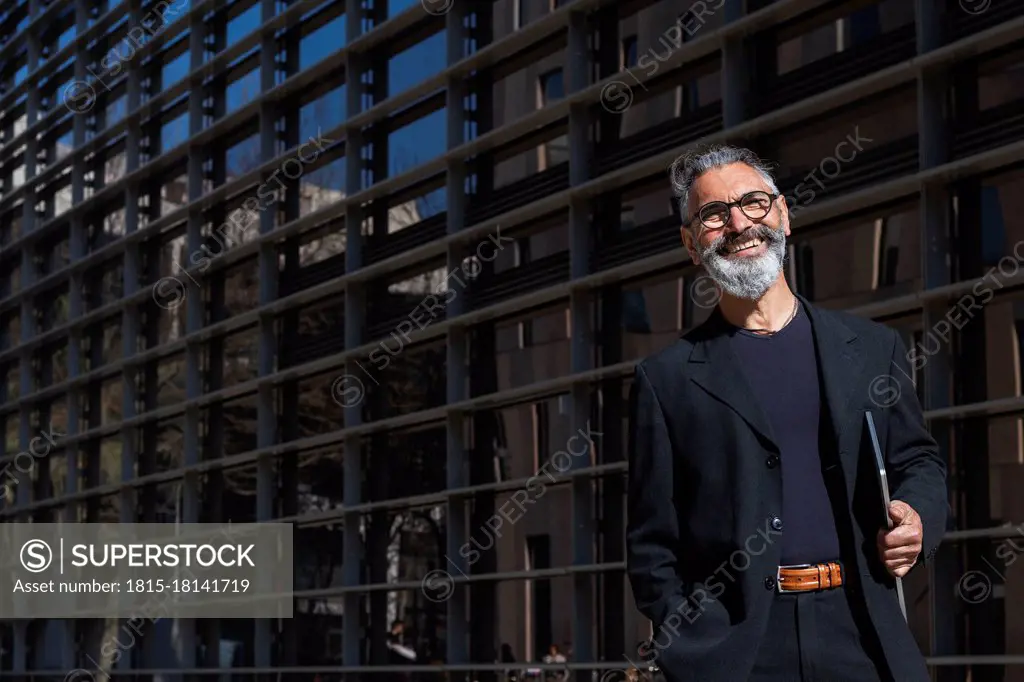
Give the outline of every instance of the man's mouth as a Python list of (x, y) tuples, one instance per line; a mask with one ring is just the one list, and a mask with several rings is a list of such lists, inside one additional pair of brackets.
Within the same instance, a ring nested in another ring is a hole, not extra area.
[(751, 250), (756, 248), (764, 243), (762, 239), (754, 237), (756, 238), (746, 239), (742, 241), (738, 241), (723, 247), (722, 251), (727, 254), (731, 255)]

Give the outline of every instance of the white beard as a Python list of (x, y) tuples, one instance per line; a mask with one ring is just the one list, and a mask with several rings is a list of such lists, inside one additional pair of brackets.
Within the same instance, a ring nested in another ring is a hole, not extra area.
[(708, 274), (724, 292), (738, 299), (756, 300), (762, 297), (777, 280), (784, 266), (786, 251), (786, 239), (784, 230), (760, 226), (747, 230), (763, 240), (767, 248), (765, 253), (757, 257), (730, 259), (718, 253), (726, 240), (722, 237), (704, 249), (700, 254), (702, 262)]

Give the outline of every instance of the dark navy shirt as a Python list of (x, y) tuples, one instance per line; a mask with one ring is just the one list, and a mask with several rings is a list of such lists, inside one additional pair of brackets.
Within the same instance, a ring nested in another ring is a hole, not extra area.
[(770, 337), (735, 328), (730, 341), (751, 388), (767, 417), (780, 452), (783, 498), (781, 513), (774, 511), (782, 520), (781, 561), (783, 565), (825, 562), (839, 559), (839, 545), (835, 519), (824, 477), (819, 436), (822, 431), (822, 405), (814, 338), (810, 321), (802, 305), (796, 316), (785, 328)]

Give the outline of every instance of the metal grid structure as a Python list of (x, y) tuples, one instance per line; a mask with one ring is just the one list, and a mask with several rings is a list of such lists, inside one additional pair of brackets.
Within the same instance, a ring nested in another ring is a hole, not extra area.
[[(619, 77), (620, 20), (657, 3), (587, 0), (553, 3), (545, 15), (497, 39), (491, 27), (498, 3), (428, 3), (389, 13), (385, 2), (177, 2), (181, 16), (152, 34), (101, 91), (92, 77), (103, 54), (166, 3), (94, 0), (3, 2), (5, 42), (0, 46), (2, 267), (6, 275), (1, 304), (4, 426), (17, 422), (17, 452), (26, 452), (62, 402), (68, 431), (48, 460), (65, 462), (23, 471), (2, 521), (97, 520), (102, 496), (117, 498), (118, 521), (158, 519), (153, 489), (174, 482), (180, 521), (222, 521), (217, 471), (255, 466), (255, 521), (283, 519), (311, 527), (333, 522), (354, 530), (388, 509), (443, 505), (445, 557), (462, 574), (444, 608), (444, 671), (493, 671), (498, 582), (566, 576), (571, 581), (573, 669), (602, 669), (628, 652), (622, 544), (624, 384), (636, 363), (623, 357), (617, 319), (624, 284), (659, 271), (691, 272), (671, 220), (641, 227), (626, 239), (612, 240), (625, 189), (663, 174), (682, 147), (699, 139), (757, 142), (898, 87), (917, 89), (919, 134), (907, 150), (894, 144), (878, 152), (870, 169), (837, 185), (801, 211), (797, 244), (884, 205), (918, 203), (923, 289), (859, 305), (855, 312), (882, 320), (914, 315), (927, 330), (980, 281), (983, 271), (966, 246), (981, 210), (967, 200), (979, 177), (1017, 167), (1024, 156), (1019, 114), (1008, 106), (980, 123), (949, 102), (984, 57), (1020, 47), (1024, 34), (1024, 2), (1001, 2), (975, 15), (942, 0), (917, 0), (915, 30), (886, 39), (896, 47), (867, 58), (853, 54), (821, 84), (809, 82), (773, 100), (754, 69), (772, 69), (763, 47), (865, 3), (811, 0), (723, 1), (724, 25), (682, 44), (662, 64), (660, 79), (712, 60), (720, 71), (721, 102), (689, 119), (619, 139), (618, 115), (601, 107), (601, 97)], [(406, 335), (410, 346), (443, 339), (446, 348), (444, 400), (399, 414), (384, 411), (378, 396), (344, 407), (343, 426), (303, 437), (294, 425), (300, 382), (325, 373), (352, 378), (409, 312), (379, 299), (380, 286), (400, 273), (442, 265), (453, 272), (497, 229), (513, 238), (552, 220), (568, 226), (568, 249), (550, 258), (498, 273), (490, 262), (445, 308), (445, 317)], [(527, 480), (495, 477), (488, 445), (498, 437), (497, 408), (566, 394), (571, 432), (598, 420), (607, 442), (590, 462), (577, 457), (563, 477), (571, 493), (571, 567), (504, 572), (487, 556), (472, 566), (452, 559), (496, 510), (495, 496), (525, 487)], [(341, 628), (341, 665), (308, 665), (298, 651), (299, 629), (290, 622), (255, 621), (249, 657), (234, 674), (369, 674), (383, 671), (381, 623), (387, 593), (420, 590), (420, 580), (388, 581), (371, 558), (381, 545), (371, 532), (343, 533), (341, 584), (299, 592), (300, 600), (342, 596), (344, 612), (365, 619)], [(947, 452), (979, 429), (956, 424), (1024, 411), (1024, 396), (992, 401), (970, 378), (970, 367), (984, 357), (984, 332), (969, 328), (957, 348), (930, 356), (920, 382), (932, 429)], [(567, 374), (498, 391), (495, 375), (495, 327), (501, 319), (567, 300), (572, 331)], [(180, 274), (198, 285), (184, 287), (182, 334), (161, 339), (162, 316), (152, 292), (168, 271), (161, 250), (170, 237), (184, 236), (184, 253), (211, 253), (212, 228), (269, 182), (279, 182), (283, 198), (257, 216), (259, 234)], [(327, 83), (345, 86), (345, 122), (324, 131), (310, 172), (345, 157), (345, 192), (325, 206), (303, 211), (298, 181), (281, 168), (306, 154), (297, 111)], [(374, 494), (391, 473), (370, 463), (394, 433), (440, 429), (444, 432), (444, 488), (395, 499)], [(53, 651), (53, 624), (10, 622), (10, 650), (0, 677), (64, 679), (52, 671), (79, 668), (96, 624), (64, 621), (59, 663), (42, 664), (41, 651)], [(491, 84), (537, 57), (564, 51), (565, 96), (502, 126), (496, 126)], [(931, 589), (928, 632), (938, 675), (961, 680), (966, 665), (1020, 665), (1024, 656), (959, 656), (963, 610), (951, 590)], [(294, 460), (312, 449), (343, 446), (343, 506), (300, 513)], [(448, 152), (396, 174), (387, 164), (388, 131), (444, 108)], [(389, 57), (443, 30), (447, 68), (394, 95), (387, 90)], [(220, 674), (213, 651), (225, 623), (177, 622), (175, 671), (197, 676)], [(560, 135), (568, 137), (569, 159), (517, 184), (495, 187), (495, 163)], [(223, 457), (225, 404), (253, 394), (256, 402), (252, 446)], [(330, 296), (343, 311), (343, 331), (308, 340), (296, 329), (297, 309)], [(256, 329), (255, 377), (228, 385), (223, 372), (226, 336)], [(308, 68), (299, 69), (300, 39), (344, 14), (345, 46)], [(443, 187), (446, 210), (389, 233), (389, 211), (405, 200)], [(256, 301), (231, 315), (225, 310), (230, 268), (256, 259)], [(309, 234), (344, 234), (344, 253), (300, 268), (300, 248)], [(168, 405), (160, 401), (160, 362), (183, 353), (185, 395)], [(120, 660), (119, 675), (145, 680), (163, 668), (148, 642)], [(180, 461), (163, 469), (156, 458), (157, 424), (180, 418)], [(259, 161), (240, 175), (224, 171), (230, 143), (256, 135)], [(932, 568), (930, 584), (950, 586), (973, 560), (950, 550)], [(1013, 529), (983, 528), (962, 517), (950, 542), (1011, 537)], [(259, 93), (232, 110), (226, 87), (255, 69)], [(103, 481), (99, 461), (106, 441), (118, 442), (120, 480)], [(187, 142), (163, 148), (161, 126), (181, 116), (187, 120)], [(259, 29), (228, 41), (229, 23), (258, 6)], [(105, 388), (112, 379), (120, 388), (120, 420), (104, 418)], [(187, 54), (187, 76), (164, 86), (162, 66)], [(105, 357), (104, 334), (113, 319), (123, 344), (113, 359)], [(59, 91), (68, 79), (87, 84), (88, 111), (75, 111), (83, 92)], [(180, 205), (168, 208), (167, 180), (184, 177)], [(107, 161), (123, 153), (124, 173), (105, 183)], [(1004, 278), (997, 297), (1012, 297), (1024, 277)], [(118, 209), (123, 229), (112, 238), (102, 227)], [(124, 114), (109, 122), (108, 104), (124, 96)], [(11, 465), (15, 456), (6, 438), (0, 461)], [(62, 48), (57, 41), (73, 24), (76, 34)], [(966, 473), (968, 489), (988, 485)]]

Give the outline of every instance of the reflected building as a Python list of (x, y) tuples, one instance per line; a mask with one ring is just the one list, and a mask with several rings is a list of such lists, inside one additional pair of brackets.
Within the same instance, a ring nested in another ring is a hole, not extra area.
[[(464, 665), (495, 663), (504, 644), (523, 668), (558, 646), (572, 665), (633, 660), (651, 625), (636, 611), (624, 573), (626, 411), (633, 365), (705, 319), (664, 171), (682, 149), (712, 135), (748, 146), (776, 163), (779, 185), (795, 212), (787, 272), (794, 288), (818, 304), (870, 316), (899, 330), (911, 351), (919, 395), (948, 462), (954, 519), (937, 560), (905, 583), (913, 630), (941, 682), (1024, 682), (1021, 564), (1024, 439), (1020, 329), (1021, 149), (1024, 67), (1023, 1), (1006, 0), (974, 13), (953, 0), (854, 2), (723, 0), (683, 9), (678, 3), (536, 0), (456, 3), (443, 15), (414, 2), (238, 2), (214, 9), (184, 10), (101, 87), (87, 112), (68, 111), (63, 95), (155, 9), (149, 2), (45, 3), (28, 0), (0, 10), (0, 359), (5, 472), (42, 428), (67, 436), (4, 489), (2, 521), (294, 522), (296, 613), (291, 620), (165, 620), (129, 640), (122, 621), (0, 621), (0, 678), (51, 679), (94, 660), (140, 679), (186, 679), (172, 670), (206, 669), (197, 679), (380, 679), (396, 620), (419, 663), (448, 680), (491, 682), (501, 674)], [(102, 39), (83, 36), (102, 21)]]

